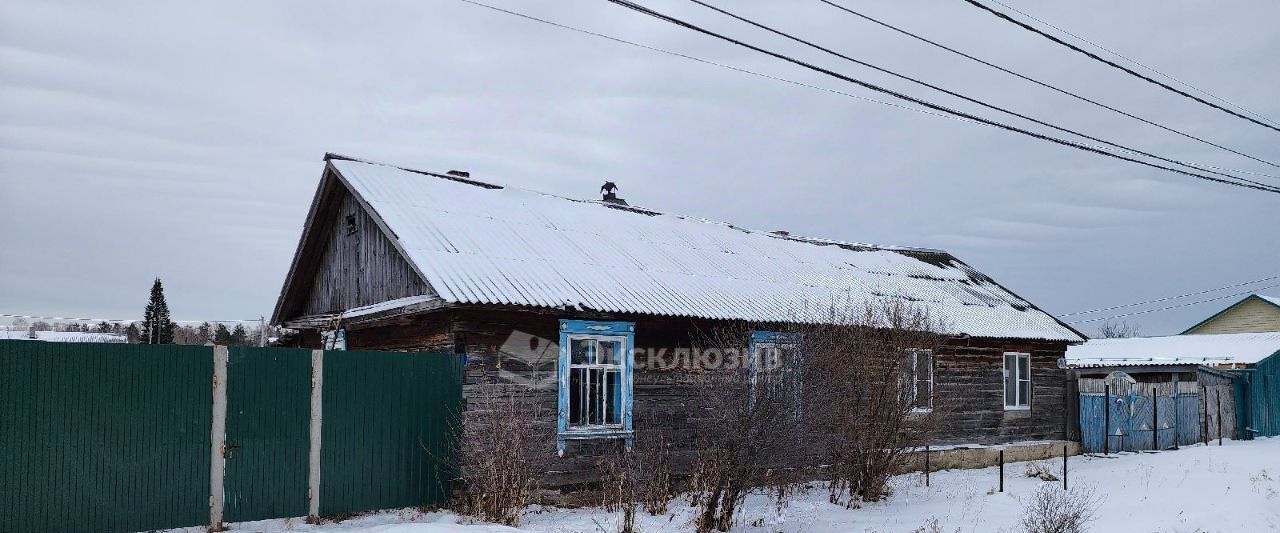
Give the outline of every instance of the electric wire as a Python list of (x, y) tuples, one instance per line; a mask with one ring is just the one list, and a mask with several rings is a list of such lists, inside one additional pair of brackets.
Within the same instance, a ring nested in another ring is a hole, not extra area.
[[(1273, 167), (1280, 168), (1280, 164), (1275, 163), (1164, 125), (1067, 90), (1014, 71), (914, 33), (828, 0), (817, 0), (823, 3), (852, 15), (928, 44), (1056, 92), (1091, 104), (1173, 133)], [(1261, 175), (1274, 178), (1280, 177), (1271, 175), (1204, 165), (1207, 167), (1227, 171)]]
[(1133, 303), (1100, 308), (1058, 315), (1060, 317), (1065, 317), (1097, 313), (1098, 312), (1109, 311), (1180, 299), (1192, 296), (1197, 296), (1216, 292), (1228, 289), (1246, 286), (1268, 281), (1280, 279), (1280, 275), (1259, 279), (1237, 284), (1173, 296), (1165, 297)]
[(660, 48), (549, 20), (473, 0), (458, 0), (465, 3), (555, 27), (599, 38), (704, 64), (805, 88), (826, 92), (859, 100), (971, 124), (986, 126), (988, 125), (952, 115), (866, 97), (838, 90), (797, 81), (714, 61), (683, 53)]
[(1107, 321), (1125, 317), (1134, 316), (1169, 310), (1201, 304), (1234, 297), (1238, 297), (1254, 293), (1254, 292), (1273, 288), (1280, 287), (1280, 284), (1278, 284), (1244, 292), (1224, 295), (1212, 298), (1158, 308), (1122, 314), (1106, 317), (1075, 321), (1068, 322), (1071, 324), (1081, 324)]
[[(1235, 181), (1229, 181), (1157, 165), (1160, 168), (1225, 183), (1272, 192), (1280, 192), (1279, 187), (1204, 168), (1195, 164), (1163, 157), (1065, 128), (958, 93), (872, 64), (849, 56), (733, 13), (700, 0), (689, 0), (694, 3), (748, 24), (851, 62), (949, 95), (994, 110), (1004, 113), (1053, 129), (1081, 137), (1132, 153), (1218, 175)], [(657, 12), (628, 0), (606, 0), (611, 2), (690, 29), (712, 36), (809, 68), (882, 92), (899, 97), (904, 97), (917, 104), (950, 112), (964, 113), (940, 106), (836, 73), (832, 71), (713, 32), (684, 21)], [(1151, 163), (1121, 156), (1104, 150), (1092, 150), (1115, 157), (1150, 165)], [(966, 118), (988, 121), (977, 116), (965, 113)], [(1035, 133), (1015, 127), (1014, 131)], [(1049, 137), (1069, 143), (1073, 142)]]
[(1016, 19), (976, 0), (962, 0), (991, 14), (1079, 53), (1143, 80), (1205, 105), (1280, 133), (1280, 128), (1206, 100), (1145, 75), (1082, 48)]
[(991, 0), (995, 3), (1083, 42), (1139, 67), (1156, 74), (1225, 104), (1232, 106), (1255, 117), (1273, 124), (1277, 124), (1277, 122), (1268, 118), (1241, 105), (1225, 99), (1173, 76), (1152, 67), (1086, 38), (1014, 7), (999, 0)]
[[(142, 318), (134, 319), (119, 319), (76, 317), (44, 316), (40, 316), (0, 313), (0, 317), (42, 320), (52, 320), (76, 322), (102, 322), (115, 323), (142, 322)], [(214, 323), (257, 323), (263, 320), (262, 318), (238, 320), (240, 319), (217, 320), (171, 320), (171, 322), (178, 323), (201, 323), (205, 322)]]

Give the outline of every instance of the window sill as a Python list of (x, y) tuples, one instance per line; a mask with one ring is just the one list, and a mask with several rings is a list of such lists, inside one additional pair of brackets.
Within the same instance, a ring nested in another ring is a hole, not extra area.
[(932, 412), (933, 408), (912, 408), (910, 413), (915, 414), (926, 414)]
[(1003, 407), (1005, 411), (1029, 411), (1031, 406), (1011, 406), (1007, 405)]
[(631, 438), (634, 434), (634, 430), (627, 430), (620, 427), (614, 428), (607, 428), (592, 428), (570, 429), (558, 434), (558, 438), (566, 440), (600, 439), (615, 438)]

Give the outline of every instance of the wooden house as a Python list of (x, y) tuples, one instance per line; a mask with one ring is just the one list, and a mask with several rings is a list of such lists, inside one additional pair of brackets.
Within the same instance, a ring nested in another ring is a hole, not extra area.
[(1280, 297), (1275, 297), (1253, 294), (1218, 312), (1184, 331), (1183, 335), (1280, 332)]
[(298, 344), (318, 348), (324, 331), (340, 326), (350, 349), (442, 351), (467, 354), (465, 394), (473, 394), (477, 383), (494, 378), (530, 386), (547, 415), (544, 420), (560, 451), (544, 484), (569, 483), (591, 470), (595, 442), (630, 438), (637, 431), (665, 431), (676, 441), (692, 410), (684, 401), (692, 384), (660, 360), (690, 347), (692, 333), (732, 322), (751, 324), (750, 351), (773, 349), (787, 342), (779, 325), (822, 322), (831, 302), (900, 297), (923, 307), (947, 325), (945, 348), (924, 355), (914, 378), (925, 385), (921, 409), (939, 397), (961, 407), (948, 416), (938, 443), (1000, 443), (1065, 439), (1065, 371), (1060, 364), (1068, 345), (1084, 341), (1082, 335), (945, 251), (841, 242), (763, 231), (627, 205), (619, 199), (578, 200), (475, 180), (463, 172), (432, 173), (329, 155), (272, 321), (300, 331)]

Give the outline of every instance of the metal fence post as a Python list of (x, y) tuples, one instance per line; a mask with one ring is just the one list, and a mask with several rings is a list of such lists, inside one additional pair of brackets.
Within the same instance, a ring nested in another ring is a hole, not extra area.
[(1063, 485), (1064, 491), (1068, 489), (1067, 479), (1068, 473), (1068, 445), (1064, 444), (1063, 447), (1064, 452), (1063, 457)]
[(999, 492), (1004, 492), (1004, 450), (1000, 450), (999, 455)]

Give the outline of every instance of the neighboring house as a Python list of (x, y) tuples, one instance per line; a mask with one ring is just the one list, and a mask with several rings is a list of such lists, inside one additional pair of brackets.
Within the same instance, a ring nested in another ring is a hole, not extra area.
[(1067, 363), (1083, 378), (1101, 378), (1115, 371), (1125, 372), (1140, 383), (1185, 382), (1194, 381), (1202, 387), (1208, 387), (1211, 394), (1218, 388), (1232, 386), (1231, 392), (1223, 392), (1223, 409), (1235, 414), (1230, 423), (1238, 426), (1235, 433), (1239, 439), (1262, 435), (1270, 436), (1280, 434), (1280, 332), (1201, 335), (1180, 335), (1156, 337), (1096, 339), (1068, 348)]
[(0, 330), (0, 340), (30, 340), (52, 342), (113, 343), (127, 343), (126, 335), (107, 333), (83, 332), (36, 331), (32, 332), (24, 328), (22, 329), (10, 329)]
[(1276, 332), (1280, 332), (1280, 297), (1267, 296), (1253, 294), (1235, 303), (1183, 332), (1184, 335)]
[(579, 483), (595, 475), (592, 442), (630, 438), (635, 430), (666, 432), (678, 444), (691, 412), (688, 374), (654, 365), (654, 355), (690, 348), (694, 334), (737, 322), (751, 324), (750, 352), (786, 349), (787, 336), (778, 334), (787, 324), (824, 322), (830, 305), (889, 297), (907, 299), (947, 325), (948, 343), (936, 353), (921, 353), (916, 376), (922, 409), (938, 398), (958, 407), (946, 420), (940, 443), (1000, 443), (1065, 439), (1065, 371), (1059, 364), (1069, 344), (1083, 342), (1084, 336), (944, 251), (850, 243), (768, 232), (630, 206), (619, 200), (585, 201), (476, 181), (463, 172), (429, 173), (362, 161), (330, 154), (271, 322), (301, 331), (296, 344), (318, 348), (324, 332), (341, 326), (350, 349), (441, 351), (467, 354), (466, 395), (489, 378), (536, 386), (538, 403), (552, 411), (546, 419), (562, 455), (547, 468), (560, 473), (543, 480), (544, 485)]

